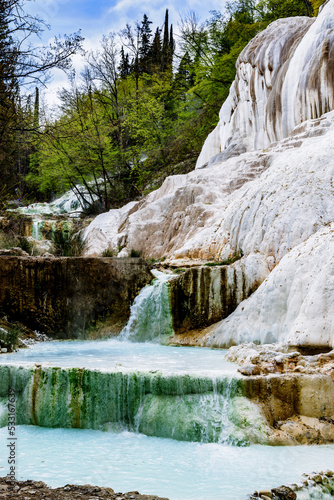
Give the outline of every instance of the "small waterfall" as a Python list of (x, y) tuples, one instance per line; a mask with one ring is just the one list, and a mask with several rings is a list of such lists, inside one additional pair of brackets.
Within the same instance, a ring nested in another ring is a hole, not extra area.
[(129, 321), (120, 334), (118, 338), (121, 340), (125, 340), (133, 342), (141, 342), (166, 343), (168, 337), (174, 333), (173, 331), (169, 289), (169, 281), (172, 276), (155, 270), (151, 271), (156, 277), (152, 284), (145, 287), (136, 298), (131, 308)]
[[(30, 366), (0, 365), (0, 410), (6, 402), (8, 387), (14, 387), (17, 396), (16, 413), (18, 425), (37, 425), (45, 427), (94, 429), (114, 430), (126, 429), (152, 436), (168, 438), (182, 441), (211, 442), (238, 445), (246, 445), (250, 443), (266, 443), (266, 425), (255, 404), (244, 400), (240, 379), (228, 377), (214, 377), (183, 374), (166, 374), (159, 372), (105, 372), (93, 371), (82, 368), (62, 368), (42, 366)], [(6, 419), (2, 413), (0, 423), (4, 424)]]
[(31, 236), (37, 241), (43, 240), (42, 239), (42, 234), (41, 232), (44, 226), (44, 221), (40, 220), (33, 220), (32, 231)]

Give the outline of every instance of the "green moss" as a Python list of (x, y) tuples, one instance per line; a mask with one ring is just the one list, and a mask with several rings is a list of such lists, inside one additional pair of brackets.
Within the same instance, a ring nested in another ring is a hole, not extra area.
[(218, 262), (209, 262), (205, 263), (205, 266), (213, 267), (216, 266), (230, 265), (239, 260), (243, 257), (244, 254), (242, 250), (240, 250), (240, 251), (236, 253), (231, 257), (225, 260)]

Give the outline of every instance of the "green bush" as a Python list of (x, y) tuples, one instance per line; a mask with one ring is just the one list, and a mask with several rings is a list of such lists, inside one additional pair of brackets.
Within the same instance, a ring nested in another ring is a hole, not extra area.
[(104, 257), (114, 257), (115, 255), (115, 254), (114, 250), (110, 247), (107, 248), (102, 252), (101, 256)]
[(17, 246), (21, 248), (21, 249), (25, 251), (30, 255), (34, 254), (33, 253), (34, 247), (33, 243), (26, 238), (24, 237), (20, 237), (18, 241)]
[(73, 233), (69, 230), (57, 230), (52, 233), (51, 238), (54, 245), (54, 255), (58, 256), (75, 257), (81, 256), (84, 252), (87, 246), (87, 243), (80, 232), (73, 235)]
[(0, 343), (1, 347), (5, 348), (10, 352), (14, 350), (17, 345), (19, 337), (22, 333), (22, 331), (20, 327), (16, 326), (12, 326), (9, 330), (6, 330), (2, 328), (0, 330)]
[(131, 249), (130, 256), (132, 258), (136, 258), (141, 257), (142, 253), (141, 251), (138, 251), (134, 249)]

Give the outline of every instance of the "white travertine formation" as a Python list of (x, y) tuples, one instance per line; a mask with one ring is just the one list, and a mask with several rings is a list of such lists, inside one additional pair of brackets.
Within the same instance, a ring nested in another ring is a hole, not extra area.
[[(316, 20), (304, 17), (281, 19), (270, 24), (267, 29), (257, 35), (247, 46), (238, 58), (236, 79), (231, 87), (229, 97), (222, 106), (219, 123), (213, 132), (214, 140), (209, 136), (206, 141), (197, 162), (197, 168), (201, 167), (220, 151), (224, 153), (224, 158), (245, 151), (263, 148), (288, 136), (292, 129), (305, 120), (316, 118), (333, 109), (334, 96), (334, 4), (331, 0), (322, 9)], [(216, 143), (219, 134), (220, 144)]]
[(210, 328), (210, 332), (207, 336), (204, 345), (215, 347), (225, 347), (246, 342), (258, 341), (262, 344), (280, 342), (293, 345), (314, 346), (326, 346), (334, 348), (334, 223), (321, 229), (286, 255), (253, 295), (242, 303), (228, 318)]
[[(139, 201), (98, 216), (84, 232), (89, 246), (86, 255), (99, 255), (110, 246), (122, 256), (128, 255), (133, 248), (146, 257), (165, 258), (181, 262), (185, 259), (223, 260), (242, 251), (244, 255), (245, 277), (250, 287), (260, 277), (268, 280), (206, 339), (207, 345), (221, 346), (253, 340), (264, 342), (288, 342), (297, 344), (334, 346), (334, 288), (333, 267), (334, 243), (333, 232), (334, 210), (334, 113), (334, 44), (334, 0), (330, 0), (324, 7), (316, 20), (305, 18), (282, 19), (272, 24), (249, 44), (239, 57), (237, 76), (228, 99), (221, 110), (221, 121), (204, 146), (198, 166), (205, 166), (187, 174), (168, 177), (160, 188)], [(224, 150), (216, 156), (219, 148)]]
[(133, 202), (118, 210), (113, 210), (97, 217), (86, 230), (85, 235), (89, 244), (87, 255), (99, 255), (107, 246), (124, 251), (139, 250), (147, 257), (166, 257), (170, 259), (226, 259), (242, 249), (245, 256), (259, 251), (265, 259), (270, 258), (275, 264), (291, 249), (302, 242), (322, 226), (334, 220), (333, 178), (334, 170), (334, 111), (319, 119), (306, 122), (297, 128), (294, 135), (265, 152), (250, 152), (190, 173), (167, 178), (161, 188), (151, 193), (139, 202)]

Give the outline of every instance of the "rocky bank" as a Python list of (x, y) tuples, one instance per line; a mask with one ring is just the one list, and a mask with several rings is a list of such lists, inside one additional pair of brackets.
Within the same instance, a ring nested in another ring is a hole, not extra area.
[(167, 498), (163, 498), (152, 495), (142, 495), (136, 491), (125, 493), (116, 492), (110, 488), (104, 488), (88, 485), (77, 486), (79, 485), (67, 485), (63, 487), (53, 489), (47, 486), (44, 482), (27, 480), (28, 481), (12, 481), (7, 478), (0, 478), (0, 498), (9, 500), (13, 499), (22, 500), (80, 500), (84, 499), (91, 500), (100, 500), (104, 499), (109, 500), (168, 500)]

